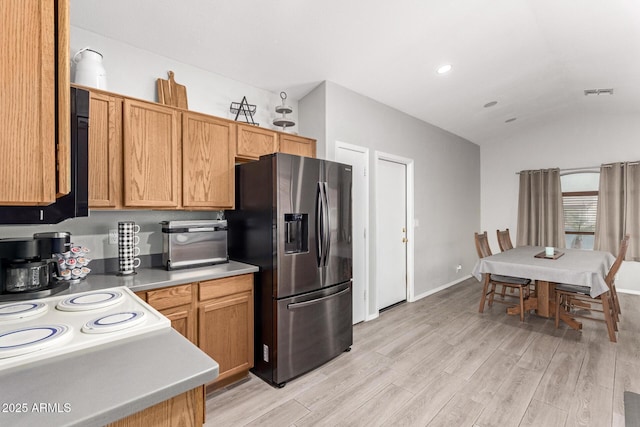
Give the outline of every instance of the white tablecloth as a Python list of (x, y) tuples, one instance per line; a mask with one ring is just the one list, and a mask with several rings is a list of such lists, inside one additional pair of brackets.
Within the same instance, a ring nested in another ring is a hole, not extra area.
[(544, 251), (544, 247), (522, 246), (480, 259), (473, 268), (472, 273), (478, 280), (482, 280), (482, 274), (486, 273), (520, 277), (557, 283), (563, 283), (587, 286), (591, 287), (591, 296), (595, 297), (609, 290), (604, 279), (615, 259), (611, 253), (602, 251), (594, 251), (574, 249), (555, 249), (565, 254), (558, 259), (535, 258), (534, 256)]

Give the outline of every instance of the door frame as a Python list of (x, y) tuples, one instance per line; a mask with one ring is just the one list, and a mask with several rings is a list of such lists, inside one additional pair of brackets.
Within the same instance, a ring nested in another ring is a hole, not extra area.
[[(378, 316), (371, 316), (369, 307), (371, 291), (370, 286), (370, 276), (369, 272), (370, 258), (370, 226), (370, 215), (365, 215), (363, 225), (365, 230), (364, 243), (365, 250), (364, 259), (364, 287), (365, 291), (364, 302), (365, 309), (364, 318), (364, 323)], [(365, 147), (347, 143), (337, 140), (336, 139), (334, 146), (334, 160), (336, 159), (338, 149), (344, 149), (360, 153), (365, 157), (367, 170), (366, 173), (364, 201), (368, 211), (369, 208), (370, 200), (370, 178), (369, 149)]]
[[(404, 164), (406, 168), (406, 215), (405, 219), (407, 227), (407, 263), (406, 267), (407, 275), (407, 302), (415, 302), (414, 287), (414, 184), (414, 163), (413, 159), (402, 157), (394, 154), (377, 151), (374, 152), (374, 173), (373, 178), (374, 182), (375, 206), (376, 217), (375, 222), (375, 238), (377, 241), (378, 231), (381, 225), (377, 214), (380, 210), (381, 203), (378, 193), (379, 184), (378, 179), (378, 161), (389, 161), (397, 163)], [(379, 270), (382, 266), (379, 260), (379, 246), (376, 241), (376, 259), (375, 276), (379, 277)], [(375, 318), (380, 313), (377, 308)], [(375, 282), (376, 292), (379, 284)], [(378, 302), (376, 301), (375, 307)]]

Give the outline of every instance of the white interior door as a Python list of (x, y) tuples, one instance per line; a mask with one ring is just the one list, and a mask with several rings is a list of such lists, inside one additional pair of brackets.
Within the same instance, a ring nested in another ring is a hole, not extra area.
[(368, 284), (368, 276), (367, 272), (368, 258), (367, 232), (368, 224), (368, 197), (369, 191), (367, 171), (368, 167), (368, 149), (354, 145), (336, 142), (335, 159), (338, 162), (352, 165), (352, 227), (353, 269), (353, 324), (365, 321), (367, 304), (366, 291)]
[(378, 309), (382, 309), (407, 299), (407, 168), (405, 164), (379, 158), (376, 162), (376, 196), (377, 200), (376, 223), (377, 271), (376, 280), (378, 292)]

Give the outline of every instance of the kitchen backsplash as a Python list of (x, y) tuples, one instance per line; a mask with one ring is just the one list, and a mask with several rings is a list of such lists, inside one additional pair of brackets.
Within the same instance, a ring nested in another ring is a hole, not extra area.
[(211, 219), (216, 219), (224, 213), (220, 211), (194, 212), (174, 211), (146, 211), (130, 210), (108, 211), (92, 211), (89, 217), (69, 219), (58, 224), (48, 225), (40, 225), (0, 226), (0, 238), (23, 237), (31, 237), (34, 233), (50, 231), (67, 231), (71, 233), (71, 240), (74, 244), (88, 247), (91, 251), (91, 258), (95, 260), (114, 258), (118, 258), (118, 244), (110, 245), (108, 239), (109, 229), (117, 229), (118, 221), (134, 221), (141, 227), (139, 248), (141, 256), (162, 253), (162, 235), (160, 222), (166, 220)]

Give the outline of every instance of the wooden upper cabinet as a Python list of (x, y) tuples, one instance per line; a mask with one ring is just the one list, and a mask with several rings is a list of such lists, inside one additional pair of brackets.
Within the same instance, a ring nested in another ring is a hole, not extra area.
[(57, 99), (57, 124), (58, 128), (57, 135), (57, 176), (58, 180), (57, 189), (57, 197), (71, 193), (71, 153), (70, 92), (69, 88), (70, 80), (70, 68), (69, 45), (70, 36), (69, 5), (69, 0), (59, 0), (55, 3), (57, 7), (56, 20), (57, 25), (56, 32), (57, 37), (56, 41), (57, 45), (57, 87), (56, 91)]
[(278, 136), (277, 132), (251, 125), (237, 124), (237, 157), (252, 160), (257, 160), (260, 156), (277, 152), (278, 150)]
[(289, 134), (279, 133), (279, 152), (314, 158), (316, 157), (316, 140)]
[[(0, 205), (46, 205), (53, 202), (58, 192), (56, 184), (56, 163), (58, 154), (62, 155), (59, 181), (61, 185), (60, 194), (69, 192), (69, 136), (68, 21), (68, 0), (51, 1), (31, 0), (2, 0), (0, 4), (0, 104), (0, 156), (4, 164), (0, 171)], [(60, 149), (56, 149), (56, 131), (60, 132)], [(62, 67), (56, 75), (56, 62)], [(61, 114), (56, 113), (57, 104)], [(57, 130), (58, 119), (61, 126)]]
[(183, 112), (182, 117), (182, 176), (183, 180), (182, 197), (182, 203), (185, 208), (234, 208), (234, 169), (236, 130), (233, 122), (191, 112)]
[(122, 99), (92, 91), (90, 103), (89, 150), (89, 206), (93, 208), (110, 208), (122, 207)]
[(123, 120), (124, 127), (123, 142), (124, 164), (124, 207), (155, 207), (174, 208), (179, 206), (179, 175), (180, 170), (178, 129), (179, 123), (177, 109), (153, 103), (124, 99)]

